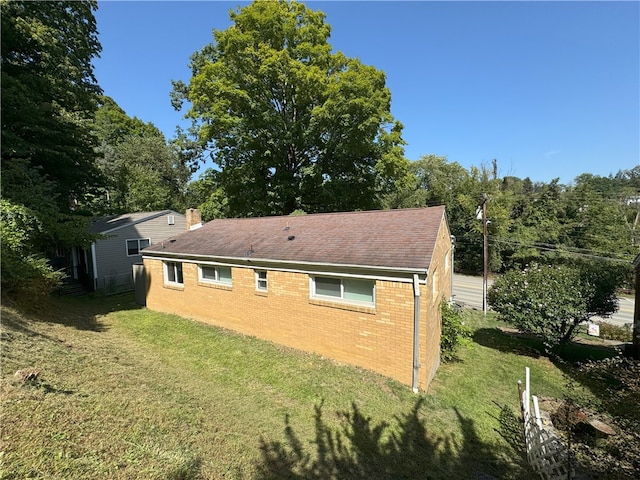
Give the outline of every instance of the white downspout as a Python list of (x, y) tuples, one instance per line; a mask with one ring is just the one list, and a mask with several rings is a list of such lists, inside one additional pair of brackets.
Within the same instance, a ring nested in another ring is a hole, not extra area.
[(418, 393), (419, 370), (420, 366), (419, 357), (419, 334), (420, 312), (420, 297), (419, 278), (417, 274), (413, 274), (414, 300), (414, 327), (413, 350), (413, 368), (412, 389), (414, 393)]
[(91, 245), (92, 267), (93, 265), (93, 276), (94, 290), (97, 290), (97, 284), (98, 274), (97, 270), (96, 249), (96, 244), (94, 241)]

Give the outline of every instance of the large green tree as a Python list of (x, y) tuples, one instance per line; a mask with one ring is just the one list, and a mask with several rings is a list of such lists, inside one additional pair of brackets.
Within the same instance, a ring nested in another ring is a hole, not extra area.
[(100, 90), (93, 73), (92, 60), (100, 51), (93, 11), (97, 6), (96, 1), (52, 1), (48, 2), (2, 1), (0, 57), (2, 114), (1, 118), (2, 220), (1, 238), (3, 263), (2, 274), (3, 294), (17, 294), (21, 291), (44, 291), (58, 279), (44, 258), (58, 245), (79, 244), (86, 240), (86, 225), (70, 215), (75, 205), (100, 184), (100, 176), (95, 164), (95, 141), (89, 124), (97, 105), (97, 96)]
[(171, 146), (166, 144), (162, 136), (131, 136), (115, 147), (114, 157), (115, 183), (116, 187), (112, 192), (111, 202), (116, 211), (150, 211), (170, 208), (176, 210), (183, 210), (185, 206), (184, 199), (187, 182), (191, 174), (190, 170), (181, 162), (181, 158)]
[(90, 205), (94, 213), (108, 214), (135, 211), (159, 210), (168, 208), (180, 210), (185, 209), (185, 189), (191, 173), (185, 158), (174, 143), (167, 143), (163, 134), (153, 123), (143, 121), (135, 117), (130, 117), (110, 97), (101, 97), (99, 108), (92, 123), (92, 129), (99, 142), (97, 166), (105, 179), (105, 186)]
[(209, 221), (218, 218), (225, 218), (229, 216), (228, 209), (228, 202), (221, 187), (218, 182), (219, 172), (212, 169), (207, 169), (195, 180), (189, 183), (186, 194), (186, 205), (200, 208), (203, 221)]
[(93, 11), (97, 6), (96, 1), (54, 1), (48, 2), (2, 1), (1, 32), (2, 145), (1, 150), (2, 168), (11, 174), (2, 176), (3, 196), (37, 208), (42, 198), (24, 198), (22, 191), (25, 180), (48, 182), (60, 211), (68, 210), (69, 196), (81, 197), (94, 187), (97, 177), (94, 162), (94, 141), (88, 123), (97, 107), (97, 96), (100, 90), (93, 73), (92, 60), (100, 51)]
[(382, 195), (394, 189), (407, 176), (407, 163), (403, 155), (402, 126), (390, 114), (391, 95), (385, 84), (385, 73), (333, 50), (329, 43), (330, 29), (322, 12), (309, 9), (299, 2), (279, 0), (253, 3), (230, 14), (233, 25), (225, 31), (214, 30), (214, 42), (194, 54), (191, 61), (192, 76), (189, 85), (174, 81), (174, 105), (180, 107), (184, 99), (192, 104), (186, 115), (195, 121), (200, 146), (208, 151), (221, 171), (219, 181), (227, 197), (230, 214), (236, 216), (287, 214), (299, 209), (311, 212), (376, 208), (380, 206)]

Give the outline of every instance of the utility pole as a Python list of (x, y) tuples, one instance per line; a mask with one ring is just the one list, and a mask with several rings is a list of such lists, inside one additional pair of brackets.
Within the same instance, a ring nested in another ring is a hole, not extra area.
[(483, 234), (483, 313), (486, 317), (487, 311), (487, 295), (488, 273), (488, 231), (487, 224), (488, 224), (486, 211), (487, 195), (488, 194), (484, 193), (482, 199), (482, 212)]

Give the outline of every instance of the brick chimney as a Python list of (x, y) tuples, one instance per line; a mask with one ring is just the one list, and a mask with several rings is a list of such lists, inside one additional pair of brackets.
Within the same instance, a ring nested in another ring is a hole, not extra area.
[(199, 209), (195, 208), (190, 208), (186, 210), (186, 230), (194, 230), (201, 227), (202, 225), (201, 217), (201, 213)]

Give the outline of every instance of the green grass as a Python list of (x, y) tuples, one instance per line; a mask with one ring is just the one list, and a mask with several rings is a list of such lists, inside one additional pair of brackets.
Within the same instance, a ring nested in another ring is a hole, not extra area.
[[(49, 303), (30, 313), (2, 307), (2, 347), (1, 478), (209, 479), (344, 478), (373, 479), (410, 478), (455, 479), (473, 478), (481, 472), (505, 479), (531, 478), (520, 457), (496, 432), (501, 404), (518, 411), (516, 380), (523, 379), (525, 366), (531, 367), (532, 387), (537, 395), (561, 397), (565, 381), (562, 370), (519, 339), (500, 333), (493, 318), (471, 313), (467, 319), (475, 331), (473, 346), (460, 352), (459, 361), (441, 366), (428, 394), (414, 395), (408, 387), (374, 373), (181, 318), (136, 308), (130, 295), (103, 298), (52, 298)], [(41, 373), (36, 381), (25, 383), (12, 374), (23, 368), (35, 368)]]

